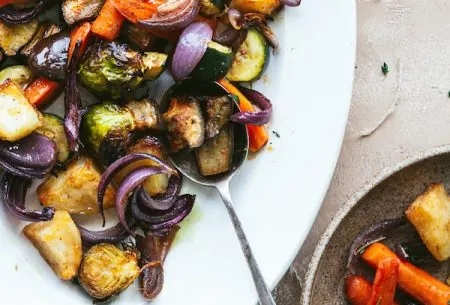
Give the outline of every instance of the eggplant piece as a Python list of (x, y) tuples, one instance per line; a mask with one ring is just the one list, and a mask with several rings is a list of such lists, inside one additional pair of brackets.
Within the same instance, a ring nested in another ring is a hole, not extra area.
[(202, 146), (198, 149), (195, 152), (200, 173), (204, 176), (210, 176), (224, 173), (230, 170), (234, 148), (234, 133), (232, 124), (229, 124), (224, 127), (220, 133), (214, 138), (206, 140)]
[(15, 66), (11, 66), (4, 69), (0, 71), (0, 85), (8, 79), (12, 80), (13, 81), (22, 87), (24, 87), (30, 83), (32, 81), (33, 75), (31, 71), (28, 67), (21, 65), (17, 65)]
[(16, 55), (18, 51), (30, 41), (33, 37), (38, 27), (38, 21), (34, 20), (30, 22), (25, 24), (10, 25), (0, 22), (0, 46), (6, 55), (11, 56)]
[(148, 130), (159, 131), (163, 130), (163, 123), (159, 109), (155, 102), (148, 99), (143, 99), (138, 101), (132, 101), (128, 102), (125, 106), (131, 113), (134, 119), (135, 127), (136, 130)]
[(8, 79), (0, 85), (0, 134), (0, 139), (13, 142), (21, 139), (27, 136), (42, 124), (42, 116), (28, 101), (21, 88), (18, 84)]
[(20, 54), (26, 57), (29, 57), (35, 45), (43, 39), (55, 34), (60, 33), (61, 29), (59, 26), (45, 22), (41, 24), (40, 24), (38, 29), (36, 33), (32, 39), (21, 49)]
[(55, 81), (62, 81), (65, 79), (67, 62), (68, 60), (68, 51), (70, 40), (69, 32), (60, 32), (39, 41), (34, 47), (29, 57), (28, 62), (30, 69), (36, 74)]
[[(141, 153), (145, 153), (153, 155), (166, 162), (167, 160), (167, 149), (159, 138), (152, 136), (146, 136), (135, 141), (134, 143), (127, 147), (126, 154)], [(154, 175), (146, 179), (142, 185), (147, 193), (151, 196), (166, 193), (169, 182), (169, 178), (167, 174), (157, 174), (159, 175)], [(156, 166), (155, 162), (148, 160), (143, 160), (141, 161), (137, 161), (126, 167), (117, 174), (115, 180), (118, 184), (132, 171), (143, 166)]]
[(122, 36), (131, 44), (141, 51), (150, 51), (157, 39), (155, 35), (150, 33), (147, 31), (133, 24), (129, 23), (125, 23), (122, 29)]
[(104, 4), (104, 0), (65, 0), (62, 5), (62, 12), (64, 19), (68, 25), (72, 26), (76, 23), (87, 20), (93, 19), (97, 16)]
[(225, 125), (228, 121), (231, 115), (233, 110), (233, 106), (234, 102), (230, 96), (226, 95), (219, 97), (207, 97), (205, 101), (205, 130), (207, 139), (212, 138), (218, 135), (220, 131)]
[(191, 97), (182, 97), (178, 98), (175, 98), (171, 100), (169, 108), (163, 115), (163, 119), (167, 127), (168, 132), (167, 136), (171, 152), (177, 152), (187, 147), (191, 149), (198, 148), (203, 144), (205, 137), (205, 124), (201, 109), (199, 100)]

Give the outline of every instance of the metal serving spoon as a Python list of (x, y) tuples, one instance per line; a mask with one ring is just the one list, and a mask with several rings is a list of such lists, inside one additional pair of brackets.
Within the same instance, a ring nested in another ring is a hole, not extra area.
[[(199, 171), (195, 158), (192, 152), (182, 152), (171, 156), (171, 160), (176, 168), (186, 177), (196, 183), (205, 186), (214, 187), (218, 190), (228, 212), (249, 267), (254, 281), (259, 299), (261, 305), (274, 305), (276, 304), (258, 266), (235, 210), (232, 202), (229, 185), (231, 180), (239, 170), (247, 158), (249, 145), (248, 134), (246, 126), (241, 124), (235, 124), (234, 129), (234, 151), (231, 170), (225, 174), (208, 177), (202, 176)], [(160, 105), (162, 109), (166, 108), (171, 97), (185, 95), (209, 95), (214, 96), (227, 94), (227, 91), (217, 83), (213, 82), (203, 83), (198, 83), (191, 79), (186, 79), (172, 86), (164, 96)], [(236, 109), (239, 109), (239, 104), (235, 101)]]

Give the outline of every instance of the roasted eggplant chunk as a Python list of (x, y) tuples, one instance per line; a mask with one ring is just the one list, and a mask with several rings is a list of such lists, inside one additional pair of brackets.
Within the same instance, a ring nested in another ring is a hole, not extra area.
[(68, 57), (68, 52), (70, 40), (69, 33), (65, 32), (60, 32), (50, 36), (39, 41), (34, 47), (29, 57), (28, 62), (30, 69), (36, 74), (55, 81), (64, 81), (66, 74), (66, 69)]
[(58, 33), (62, 30), (59, 26), (45, 22), (40, 24), (38, 29), (37, 31), (31, 40), (21, 49), (20, 54), (26, 57), (29, 57), (35, 45), (43, 39)]
[(234, 138), (233, 125), (230, 123), (224, 127), (220, 133), (214, 138), (206, 140), (201, 147), (196, 150), (195, 152), (200, 173), (204, 176), (210, 176), (224, 173), (230, 170), (234, 148)]
[(202, 146), (205, 136), (205, 124), (201, 109), (199, 99), (188, 97), (181, 97), (179, 98), (173, 98), (170, 102), (170, 106), (167, 112), (163, 113), (163, 119), (167, 127), (169, 144), (171, 152), (177, 152), (187, 147), (193, 149)]
[(19, 50), (29, 42), (33, 37), (38, 27), (38, 21), (34, 20), (30, 22), (25, 24), (10, 25), (0, 22), (0, 47), (4, 52), (7, 56), (13, 56), (17, 54)]
[[(127, 148), (126, 154), (139, 153), (145, 153), (153, 155), (157, 157), (163, 161), (167, 161), (167, 151), (163, 143), (159, 138), (152, 136), (146, 136), (137, 140)], [(159, 175), (154, 175), (146, 179), (142, 185), (147, 193), (152, 196), (157, 194), (161, 194), (166, 192), (168, 185), (168, 174), (157, 174)], [(126, 167), (117, 174), (115, 180), (118, 182), (122, 181), (125, 176), (135, 169), (144, 166), (155, 166), (156, 164), (150, 160), (143, 160), (134, 163)]]
[(231, 97), (227, 95), (219, 97), (206, 97), (204, 100), (205, 124), (206, 139), (212, 138), (218, 135), (220, 131), (228, 121), (233, 110), (233, 105), (234, 103)]
[(100, 244), (92, 247), (85, 253), (79, 272), (79, 281), (82, 287), (93, 297), (97, 299), (103, 299), (121, 292), (134, 282), (140, 273), (140, 269), (138, 265), (138, 261), (137, 252), (127, 250), (123, 251), (111, 244)]
[[(58, 173), (57, 176), (52, 176), (46, 181), (38, 187), (37, 192), (38, 198), (44, 206), (50, 206), (60, 210), (64, 210), (72, 214), (78, 214), (87, 215), (94, 214), (99, 212), (97, 201), (97, 189), (100, 181), (101, 173), (95, 165), (92, 159), (85, 157), (81, 157), (70, 164), (66, 170)], [(113, 207), (114, 203), (115, 191), (113, 187), (109, 186), (105, 194), (104, 201), (105, 208)]]
[(104, 0), (65, 0), (62, 5), (62, 11), (64, 19), (68, 25), (72, 25), (81, 21), (88, 20), (95, 18), (98, 14), (103, 6)]
[(39, 222), (30, 224), (24, 227), (23, 231), (25, 236), (32, 242), (60, 279), (65, 280), (70, 280), (76, 276), (82, 260), (82, 245), (80, 233), (77, 227), (69, 214), (65, 211), (56, 211), (52, 220)]
[(122, 29), (121, 35), (134, 47), (141, 51), (150, 51), (154, 44), (157, 38), (156, 36), (141, 28), (133, 24), (129, 23), (125, 23)]

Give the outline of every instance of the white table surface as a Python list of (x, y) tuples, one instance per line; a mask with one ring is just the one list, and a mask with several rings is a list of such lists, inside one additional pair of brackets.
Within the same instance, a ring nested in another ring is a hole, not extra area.
[[(336, 212), (350, 196), (384, 169), (421, 151), (450, 143), (450, 0), (359, 0), (357, 4), (358, 16), (358, 42), (354, 89), (352, 103), (344, 141), (335, 173), (325, 200), (313, 227), (307, 239), (290, 269), (278, 286), (275, 292), (278, 305), (290, 305), (299, 304), (301, 284), (312, 254), (320, 236)], [(381, 71), (382, 62), (387, 62), (390, 71), (385, 78)], [(380, 127), (370, 133), (391, 110), (392, 112)]]

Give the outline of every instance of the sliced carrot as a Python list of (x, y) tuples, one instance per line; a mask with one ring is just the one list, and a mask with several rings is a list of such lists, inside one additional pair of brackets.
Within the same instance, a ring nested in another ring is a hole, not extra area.
[(146, 20), (150, 18), (157, 10), (158, 6), (164, 2), (164, 0), (107, 0), (107, 2), (111, 2), (115, 7), (125, 18), (134, 23), (140, 20)]
[(99, 14), (94, 22), (92, 26), (92, 31), (96, 36), (101, 38), (105, 40), (112, 41), (116, 39), (119, 34), (124, 21), (124, 18), (114, 5), (112, 0), (106, 0)]
[(366, 249), (362, 255), (362, 257), (372, 268), (378, 268), (381, 261), (387, 258), (397, 259), (399, 263), (398, 278), (398, 285), (406, 292), (412, 296), (424, 305), (448, 305), (450, 300), (450, 287), (440, 281), (421, 269), (405, 261), (400, 260), (391, 250), (381, 243), (374, 243)]
[(17, 4), (21, 3), (25, 3), (29, 1), (30, 0), (0, 0), (0, 7), (7, 6), (5, 5), (13, 4), (17, 3)]
[[(367, 305), (371, 297), (372, 290), (372, 286), (370, 282), (369, 282), (364, 278), (360, 276), (348, 276), (346, 279), (346, 292), (347, 300), (353, 305)], [(398, 305), (398, 302), (394, 301), (392, 305)]]
[(43, 77), (39, 77), (34, 81), (29, 85), (28, 85), (24, 91), (24, 93), (28, 100), (31, 104), (37, 107), (41, 106), (57, 96), (61, 87), (59, 83), (51, 81)]
[(71, 33), (71, 38), (68, 53), (68, 61), (70, 61), (71, 60), (76, 43), (79, 41), (81, 42), (80, 49), (80, 53), (83, 54), (86, 50), (89, 45), (89, 43), (91, 36), (91, 31), (92, 27), (91, 23), (87, 22), (84, 22), (75, 28)]
[[(264, 126), (247, 125), (249, 136), (249, 147), (251, 152), (257, 152), (268, 142), (269, 136), (268, 132)], [(223, 79), (218, 81), (230, 94), (237, 96), (239, 100), (240, 110), (244, 111), (255, 112), (254, 108), (251, 102), (231, 83), (227, 79)]]
[(396, 287), (397, 283), (399, 266), (399, 260), (396, 258), (392, 258), (388, 257), (390, 258), (383, 259), (378, 265), (373, 285), (370, 299), (367, 305), (392, 305), (394, 300)]

